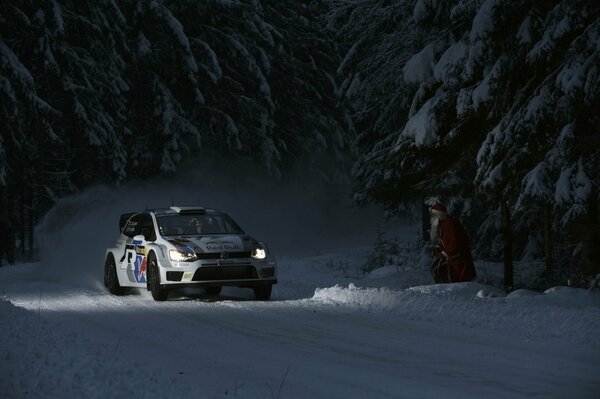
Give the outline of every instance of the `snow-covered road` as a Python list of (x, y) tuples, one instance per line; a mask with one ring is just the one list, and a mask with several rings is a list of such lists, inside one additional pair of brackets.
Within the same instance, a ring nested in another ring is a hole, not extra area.
[[(600, 339), (600, 300), (598, 293), (564, 288), (538, 295), (526, 292), (505, 297), (480, 298), (492, 289), (474, 283), (445, 286), (424, 286), (408, 289), (393, 286), (398, 279), (398, 270), (380, 270), (373, 278), (353, 279), (324, 270), (326, 255), (311, 258), (282, 259), (282, 278), (289, 283), (278, 285), (270, 302), (253, 302), (250, 290), (226, 289), (220, 298), (187, 291), (192, 297), (173, 295), (167, 303), (155, 303), (147, 292), (121, 297), (112, 296), (100, 288), (78, 287), (58, 282), (36, 281), (40, 263), (0, 268), (0, 317), (3, 321), (0, 336), (0, 397), (98, 397), (377, 398), (594, 398), (600, 390)], [(342, 259), (349, 253), (332, 253), (327, 256)], [(303, 298), (300, 293), (311, 290), (313, 294)], [(341, 285), (329, 284), (328, 279), (339, 281)]]
[[(597, 398), (600, 391), (600, 293), (561, 287), (539, 294), (520, 289), (508, 295), (483, 284), (430, 285), (430, 258), (415, 245), (420, 226), (396, 224), (395, 238), (405, 244), (393, 264), (364, 273), (365, 258), (380, 234), (378, 218), (341, 207), (333, 214), (315, 212), (320, 207), (299, 200), (296, 211), (290, 209), (290, 199), (270, 203), (282, 209), (266, 209), (260, 195), (252, 206), (235, 200), (237, 196), (225, 196), (205, 201), (228, 205), (246, 227), (271, 245), (278, 257), (279, 279), (270, 302), (253, 301), (252, 291), (226, 287), (220, 297), (208, 297), (197, 291), (171, 296), (168, 302), (155, 303), (146, 291), (122, 297), (108, 295), (102, 284), (104, 250), (116, 239), (118, 215), (152, 197), (158, 203), (168, 203), (156, 197), (171, 191), (149, 193), (147, 189), (111, 190), (101, 187), (60, 202), (40, 224), (37, 234), (42, 262), (0, 267), (0, 398), (388, 398)], [(496, 265), (485, 263), (477, 265), (481, 282), (495, 282)], [(515, 270), (520, 273), (524, 268), (517, 264)]]

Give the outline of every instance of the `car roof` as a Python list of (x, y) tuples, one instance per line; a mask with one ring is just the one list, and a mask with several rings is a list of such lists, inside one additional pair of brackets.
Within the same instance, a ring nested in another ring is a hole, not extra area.
[(158, 216), (166, 215), (185, 214), (193, 214), (216, 213), (222, 213), (221, 211), (214, 209), (208, 209), (203, 207), (195, 206), (172, 206), (169, 208), (165, 208), (151, 209), (146, 211), (151, 212)]

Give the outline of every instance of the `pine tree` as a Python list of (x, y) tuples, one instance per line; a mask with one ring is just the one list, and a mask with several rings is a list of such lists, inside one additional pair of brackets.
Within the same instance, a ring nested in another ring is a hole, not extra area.
[[(523, 245), (543, 241), (543, 215), (548, 206), (556, 216), (551, 231), (562, 232), (578, 220), (589, 220), (598, 201), (598, 118), (594, 109), (598, 108), (598, 75), (599, 5), (583, 1), (526, 2), (509, 0), (451, 1), (420, 0), (412, 2), (364, 0), (353, 2), (334, 2), (331, 22), (342, 38), (349, 38), (348, 53), (339, 67), (345, 87), (353, 87), (352, 96), (343, 95), (355, 109), (354, 120), (363, 153), (355, 168), (358, 200), (372, 199), (394, 208), (404, 201), (430, 195), (478, 199), (474, 201), (450, 201), (460, 205), (452, 211), (467, 210), (478, 226), (479, 255), (502, 256), (496, 239), (499, 208), (483, 205), (507, 203), (514, 218), (515, 254), (544, 255), (543, 245)], [(590, 239), (561, 235), (561, 239), (577, 243), (590, 248)]]
[(264, 2), (256, 0), (211, 0), (203, 2), (188, 0), (116, 1), (26, 0), (4, 7), (0, 17), (0, 188), (7, 211), (21, 228), (20, 242), (26, 242), (26, 230), (53, 202), (88, 185), (100, 183), (123, 184), (133, 179), (177, 172), (186, 158), (212, 157), (249, 164), (277, 180), (298, 169), (328, 183), (346, 180), (352, 130), (347, 128), (348, 119), (336, 106), (335, 83), (329, 71), (334, 68), (338, 48), (323, 37), (321, 13), (325, 2)]

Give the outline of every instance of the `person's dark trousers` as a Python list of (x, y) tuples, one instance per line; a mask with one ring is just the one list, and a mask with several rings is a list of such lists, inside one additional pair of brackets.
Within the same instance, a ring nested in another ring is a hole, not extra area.
[(449, 277), (449, 273), (448, 264), (444, 257), (439, 257), (433, 262), (431, 269), (432, 276), (436, 284), (446, 283), (450, 283)]

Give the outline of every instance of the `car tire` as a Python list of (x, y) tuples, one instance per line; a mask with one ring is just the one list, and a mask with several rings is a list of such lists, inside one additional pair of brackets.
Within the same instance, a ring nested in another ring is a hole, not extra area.
[(208, 287), (204, 288), (205, 291), (207, 295), (218, 295), (221, 293), (222, 289), (222, 287), (221, 286), (218, 286), (214, 287)]
[(156, 256), (152, 251), (148, 256), (147, 261), (148, 272), (147, 287), (155, 301), (165, 301), (168, 296), (168, 291), (160, 286), (160, 274), (157, 261)]
[(266, 285), (253, 288), (255, 297), (258, 300), (264, 301), (268, 301), (270, 299), (272, 291), (272, 284), (268, 284), (270, 285)]
[(104, 280), (105, 287), (108, 289), (111, 294), (116, 295), (122, 295), (125, 293), (125, 289), (120, 286), (117, 275), (116, 270), (116, 266), (114, 258), (111, 254), (107, 258), (105, 263)]

